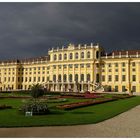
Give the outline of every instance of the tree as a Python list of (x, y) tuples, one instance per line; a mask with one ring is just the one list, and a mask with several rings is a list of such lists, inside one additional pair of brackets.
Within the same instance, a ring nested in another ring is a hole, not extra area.
[(44, 95), (44, 90), (41, 84), (35, 84), (31, 86), (31, 96), (36, 99), (36, 98), (40, 97)]

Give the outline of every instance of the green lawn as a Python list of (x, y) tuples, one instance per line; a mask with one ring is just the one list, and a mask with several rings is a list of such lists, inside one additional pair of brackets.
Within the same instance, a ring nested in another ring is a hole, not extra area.
[[(56, 105), (61, 104), (63, 103), (48, 103), (49, 108), (50, 106), (51, 114), (47, 115), (38, 116), (26, 117), (18, 111), (20, 105), (21, 106), (23, 104), (23, 100), (25, 99), (0, 99), (0, 104), (12, 105), (14, 109), (10, 109), (0, 110), (0, 127), (6, 127), (35, 126), (41, 126), (60, 125), (67, 125), (86, 124), (97, 123), (102, 121), (113, 117), (134, 107), (140, 104), (140, 97), (134, 97), (126, 99), (122, 99), (115, 101), (109, 102), (97, 105), (90, 106), (72, 110), (67, 111), (56, 109), (53, 107)], [(82, 101), (85, 99), (68, 99), (68, 101), (66, 103)]]

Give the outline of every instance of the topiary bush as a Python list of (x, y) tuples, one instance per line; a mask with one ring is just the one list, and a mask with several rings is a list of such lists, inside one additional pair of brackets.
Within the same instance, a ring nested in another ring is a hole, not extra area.
[(39, 100), (31, 100), (29, 101), (22, 106), (21, 105), (20, 111), (22, 111), (24, 113), (28, 112), (32, 112), (33, 115), (44, 115), (49, 113), (50, 112), (48, 108), (47, 103)]

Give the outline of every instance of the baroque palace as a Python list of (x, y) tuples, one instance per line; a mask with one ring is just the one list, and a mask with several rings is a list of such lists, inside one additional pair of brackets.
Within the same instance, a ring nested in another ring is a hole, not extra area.
[(132, 50), (124, 51), (115, 51), (111, 53), (107, 54), (104, 50), (99, 44), (95, 44), (91, 43), (90, 45), (80, 45), (76, 46), (70, 43), (66, 49), (65, 47), (54, 49), (49, 50), (47, 55), (43, 57), (26, 59), (19, 60), (1, 61), (0, 64), (0, 91), (17, 90), (26, 90), (30, 89), (30, 86), (38, 83), (43, 85), (47, 90), (52, 91), (72, 92), (99, 91), (104, 91), (127, 92), (140, 92), (140, 50), (136, 51)]

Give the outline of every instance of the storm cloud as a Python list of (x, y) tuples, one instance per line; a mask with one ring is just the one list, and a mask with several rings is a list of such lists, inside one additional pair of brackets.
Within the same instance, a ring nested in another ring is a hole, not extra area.
[(108, 53), (113, 50), (140, 49), (140, 3), (49, 3), (45, 3), (0, 3), (0, 60), (14, 59), (19, 58), (26, 58), (39, 56), (43, 56), (47, 54), (48, 49), (53, 47), (55, 48), (59, 47), (66, 46), (70, 43), (78, 44), (82, 44), (86, 43), (89, 44), (92, 42), (101, 44), (102, 48), (103, 46)]

